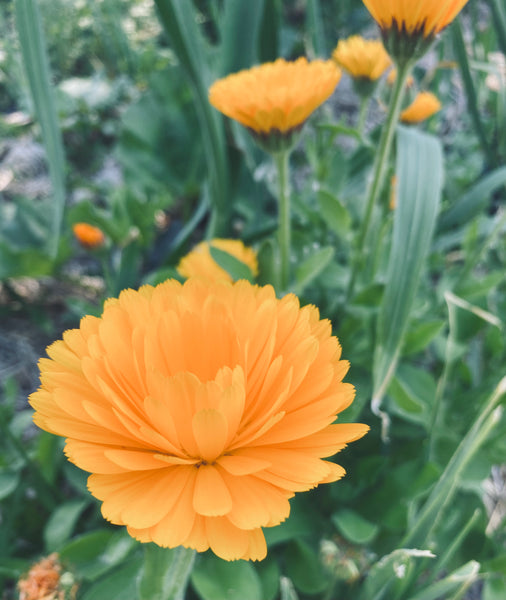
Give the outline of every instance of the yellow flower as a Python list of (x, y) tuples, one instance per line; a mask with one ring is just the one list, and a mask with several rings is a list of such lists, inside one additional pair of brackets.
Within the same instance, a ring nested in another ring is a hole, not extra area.
[(313, 111), (329, 98), (339, 81), (341, 73), (338, 67), (331, 61), (315, 60), (309, 63), (303, 56), (292, 63), (281, 59), (232, 74), (215, 82), (209, 89), (209, 100), (212, 105), (225, 115), (239, 122), (246, 127), (258, 138), (285, 137), (300, 128)]
[(395, 27), (399, 32), (403, 31), (410, 35), (421, 33), (426, 38), (437, 34), (452, 22), (468, 0), (363, 0), (365, 5), (382, 30), (388, 30)]
[(345, 40), (340, 40), (332, 55), (333, 59), (350, 74), (353, 78), (362, 78), (374, 81), (380, 77), (391, 64), (391, 60), (382, 43), (380, 40), (368, 40), (357, 35), (352, 36)]
[(85, 248), (95, 248), (103, 245), (105, 240), (104, 233), (99, 228), (84, 222), (80, 222), (73, 225), (72, 229), (75, 237)]
[(450, 24), (469, 0), (362, 0), (380, 27), (385, 47), (394, 60), (399, 64), (421, 57), (427, 50), (437, 34)]
[(275, 526), (288, 517), (293, 494), (342, 478), (345, 469), (326, 459), (366, 433), (368, 426), (354, 423), (335, 424), (335, 419), (354, 399), (354, 387), (342, 381), (348, 369), (348, 362), (340, 360), (341, 349), (328, 320), (321, 320), (315, 306), (300, 307), (298, 299), (291, 293), (278, 300), (272, 286), (257, 287), (244, 280), (233, 284), (192, 279), (183, 284), (171, 279), (157, 286), (123, 291), (118, 298), (106, 301), (102, 317), (84, 316), (78, 329), (69, 330), (46, 350), (50, 358), (40, 359), (41, 387), (30, 398), (38, 427), (66, 438), (65, 452), (70, 461), (91, 473), (87, 487), (102, 503), (102, 515), (113, 523), (126, 526), (133, 538), (165, 547), (185, 546), (202, 552), (209, 548), (225, 560), (244, 559), (261, 560), (267, 553), (262, 528)]
[(441, 109), (441, 104), (437, 97), (432, 92), (419, 92), (413, 101), (406, 109), (401, 112), (400, 118), (403, 123), (418, 123), (423, 121), (435, 114)]
[(258, 266), (256, 252), (251, 248), (244, 246), (241, 240), (221, 239), (214, 239), (210, 242), (204, 241), (200, 243), (181, 259), (177, 268), (178, 272), (185, 278), (196, 277), (200, 277), (215, 281), (222, 280), (232, 282), (233, 280), (230, 274), (218, 264), (216, 263), (211, 254), (210, 247), (216, 248), (224, 251), (232, 256), (247, 266), (255, 277), (258, 273)]

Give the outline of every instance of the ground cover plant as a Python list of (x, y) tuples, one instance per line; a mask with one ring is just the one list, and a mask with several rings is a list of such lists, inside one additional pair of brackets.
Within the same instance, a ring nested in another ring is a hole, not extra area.
[(501, 600), (506, 596), (505, 464), (506, 322), (506, 11), (501, 0), (281, 1), (102, 0), (92, 3), (67, 0), (18, 0), (0, 7), (0, 429), (0, 587), (2, 599), (283, 600), (307, 599), (410, 600), (466, 599)]

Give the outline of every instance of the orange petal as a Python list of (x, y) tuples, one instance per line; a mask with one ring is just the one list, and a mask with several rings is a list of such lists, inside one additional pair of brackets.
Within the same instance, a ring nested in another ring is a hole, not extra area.
[(227, 420), (221, 412), (215, 409), (210, 409), (199, 410), (193, 417), (192, 422), (193, 435), (201, 457), (208, 463), (212, 463), (223, 451), (227, 440), (228, 430)]
[(232, 499), (230, 493), (224, 480), (217, 468), (211, 465), (202, 465), (197, 469), (197, 473), (193, 498), (193, 507), (197, 513), (206, 516), (217, 516), (226, 515), (232, 509)]

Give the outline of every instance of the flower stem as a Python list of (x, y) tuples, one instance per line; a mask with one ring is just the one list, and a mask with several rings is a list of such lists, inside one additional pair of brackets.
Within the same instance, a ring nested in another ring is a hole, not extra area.
[(395, 130), (398, 121), (405, 92), (405, 84), (411, 70), (412, 62), (408, 60), (405, 64), (397, 64), (397, 76), (391, 98), (386, 121), (382, 129), (381, 135), (373, 166), (373, 174), (371, 182), (368, 188), (365, 214), (359, 231), (352, 261), (352, 269), (347, 294), (349, 300), (353, 293), (357, 275), (360, 268), (365, 254), (363, 246), (368, 235), (374, 206), (383, 186)]
[(369, 103), (370, 97), (362, 97), (361, 99), (358, 117), (357, 125), (357, 129), (359, 134), (361, 138), (363, 138), (365, 126)]
[(291, 233), (290, 202), (289, 177), (289, 150), (283, 150), (273, 155), (275, 161), (278, 177), (278, 208), (279, 212), (278, 237), (278, 241), (280, 253), (280, 275), (279, 282), (281, 290), (286, 290), (289, 282), (290, 274)]

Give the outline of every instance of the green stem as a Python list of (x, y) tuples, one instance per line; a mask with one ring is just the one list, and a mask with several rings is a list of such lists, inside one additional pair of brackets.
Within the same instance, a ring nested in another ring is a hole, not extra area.
[(357, 129), (361, 139), (363, 138), (366, 119), (368, 112), (369, 101), (369, 97), (362, 97), (361, 100), (357, 124)]
[(368, 190), (365, 214), (358, 236), (352, 261), (352, 269), (347, 294), (349, 300), (353, 294), (354, 288), (358, 271), (361, 266), (365, 252), (363, 247), (369, 231), (374, 206), (383, 186), (394, 135), (400, 113), (405, 91), (405, 84), (411, 70), (413, 62), (409, 61), (404, 64), (398, 64), (397, 77), (390, 101), (386, 122), (383, 127), (373, 167), (373, 176)]
[(291, 230), (290, 205), (289, 174), (289, 151), (285, 150), (274, 154), (274, 158), (278, 175), (278, 207), (279, 213), (278, 236), (278, 240), (280, 255), (280, 290), (286, 290), (290, 279)]

